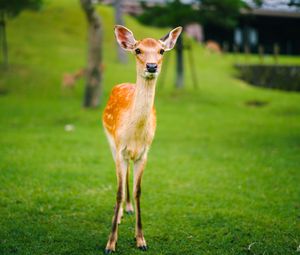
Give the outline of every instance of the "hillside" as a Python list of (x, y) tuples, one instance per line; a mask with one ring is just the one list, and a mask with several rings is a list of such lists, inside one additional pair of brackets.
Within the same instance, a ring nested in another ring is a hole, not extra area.
[[(178, 91), (173, 90), (174, 64), (174, 52), (170, 53), (169, 63), (163, 67), (164, 83), (159, 81), (156, 100), (158, 123), (157, 131), (143, 179), (142, 208), (145, 237), (149, 246), (148, 254), (295, 254), (300, 242), (299, 216), (300, 174), (300, 94), (296, 93), (254, 88), (234, 78), (233, 55), (209, 55), (200, 45), (192, 44), (199, 84), (198, 90), (193, 89), (190, 70), (186, 69), (186, 89)], [(10, 56), (10, 69), (0, 71), (0, 254), (101, 254), (108, 236), (115, 197), (116, 184), (114, 166), (100, 121), (102, 110), (112, 86), (122, 82), (135, 80), (135, 63), (132, 55), (128, 65), (117, 64), (113, 28), (113, 10), (105, 5), (98, 8), (104, 25), (104, 89), (102, 106), (96, 110), (81, 109), (84, 81), (78, 82), (74, 91), (61, 90), (62, 73), (75, 71), (85, 66), (86, 41), (85, 20), (77, 1), (55, 0), (46, 2), (41, 12), (26, 12), (8, 22), (8, 32)], [(134, 246), (134, 216), (125, 216), (120, 228), (117, 254), (142, 254)], [(126, 24), (135, 34), (137, 38), (150, 37), (159, 38), (169, 30), (144, 27), (131, 18), (126, 16)], [(65, 132), (64, 126), (72, 123), (76, 129), (72, 132)], [(282, 58), (283, 62), (298, 62), (300, 58)]]

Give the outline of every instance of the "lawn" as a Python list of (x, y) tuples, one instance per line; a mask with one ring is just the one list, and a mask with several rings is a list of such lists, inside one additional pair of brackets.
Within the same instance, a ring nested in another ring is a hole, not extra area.
[[(174, 53), (170, 53), (169, 64), (164, 66), (164, 84), (160, 81), (157, 88), (156, 104), (158, 119), (157, 131), (143, 179), (142, 208), (145, 237), (149, 246), (148, 255), (172, 254), (298, 254), (300, 249), (300, 94), (252, 87), (236, 79), (232, 64), (236, 58), (230, 55), (210, 55), (201, 47), (194, 44), (194, 55), (199, 83), (199, 89), (193, 90), (190, 68), (186, 69), (186, 89), (178, 91), (173, 89)], [(116, 180), (113, 161), (101, 126), (101, 113), (113, 85), (123, 82), (135, 80), (134, 58), (130, 57), (128, 65), (118, 64), (116, 60), (113, 32), (113, 13), (110, 7), (99, 7), (104, 25), (104, 90), (101, 108), (94, 110), (82, 109), (83, 81), (78, 82), (74, 91), (61, 90), (61, 77), (64, 72), (74, 71), (84, 66), (86, 57), (85, 22), (77, 1), (57, 0), (47, 2), (41, 12), (24, 12), (19, 17), (8, 22), (8, 33), (10, 53), (10, 69), (0, 71), (0, 254), (54, 254), (101, 254), (105, 246), (109, 232), (115, 198)], [(144, 253), (135, 248), (134, 233), (134, 216), (125, 216), (119, 230), (117, 254), (131, 255)], [(137, 38), (148, 36), (159, 38), (168, 30), (144, 27), (131, 18), (126, 17), (126, 25), (135, 32)], [(299, 63), (299, 58), (282, 57), (280, 61), (287, 63)], [(65, 132), (64, 126), (72, 123), (76, 129), (72, 132)]]

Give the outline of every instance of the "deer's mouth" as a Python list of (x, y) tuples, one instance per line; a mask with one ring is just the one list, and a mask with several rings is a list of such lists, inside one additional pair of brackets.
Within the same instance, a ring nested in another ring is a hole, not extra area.
[(143, 75), (143, 77), (146, 79), (150, 79), (148, 80), (156, 78), (158, 76), (158, 72), (157, 71), (155, 72), (148, 72), (146, 69)]

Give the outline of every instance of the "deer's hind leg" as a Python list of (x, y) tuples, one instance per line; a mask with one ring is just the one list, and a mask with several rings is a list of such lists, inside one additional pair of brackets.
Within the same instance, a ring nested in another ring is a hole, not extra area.
[(111, 231), (106, 247), (105, 252), (106, 254), (110, 254), (115, 251), (115, 247), (117, 242), (118, 236), (118, 222), (121, 216), (122, 212), (122, 206), (124, 199), (125, 191), (126, 175), (127, 167), (129, 163), (129, 162), (122, 157), (117, 155), (116, 160), (116, 168), (118, 184), (117, 192), (116, 197), (116, 203), (114, 211), (114, 215), (113, 217)]
[(126, 205), (125, 210), (127, 214), (133, 214), (134, 210), (131, 202), (130, 195), (129, 183), (130, 169), (130, 164), (128, 164), (126, 175)]

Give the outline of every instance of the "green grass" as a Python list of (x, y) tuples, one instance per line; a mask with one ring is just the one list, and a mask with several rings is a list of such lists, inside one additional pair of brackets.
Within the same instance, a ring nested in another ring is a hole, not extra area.
[[(299, 210), (300, 186), (300, 94), (252, 87), (234, 78), (233, 56), (208, 55), (201, 47), (195, 45), (193, 53), (197, 63), (196, 68), (199, 81), (199, 89), (193, 91), (189, 67), (186, 71), (186, 89), (179, 91), (173, 91), (174, 52), (170, 54), (170, 62), (164, 66), (165, 83), (159, 82), (156, 100), (158, 119), (157, 135), (149, 154), (149, 161), (143, 178), (142, 209), (145, 237), (149, 246), (148, 255), (169, 254), (297, 254), (297, 248), (300, 244)], [(55, 0), (47, 3), (41, 13), (26, 12), (8, 23), (8, 33), (10, 49), (10, 68), (0, 72), (0, 254), (101, 254), (108, 237), (115, 198), (116, 182), (114, 166), (100, 121), (104, 103), (98, 110), (82, 110), (83, 81), (79, 82), (73, 92), (61, 91), (61, 77), (64, 72), (75, 71), (85, 65), (86, 40), (84, 17), (77, 2)], [(116, 83), (135, 80), (134, 58), (125, 66), (116, 63), (113, 33), (113, 11), (107, 7), (100, 7), (100, 11), (104, 25), (104, 62), (105, 66), (103, 103), (107, 100), (110, 89)], [(134, 245), (134, 216), (126, 216), (120, 226), (117, 254), (142, 254)], [(139, 39), (145, 36), (161, 37), (167, 30), (146, 28), (127, 16), (126, 22)], [(247, 101), (258, 100), (267, 103), (262, 107), (248, 106)], [(75, 125), (75, 132), (64, 132), (64, 126), (70, 123)], [(280, 58), (287, 63), (299, 63), (299, 58)]]

